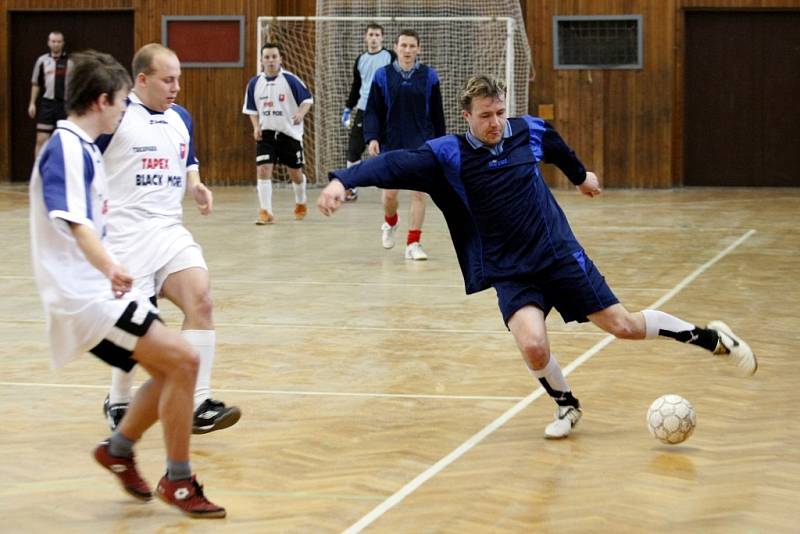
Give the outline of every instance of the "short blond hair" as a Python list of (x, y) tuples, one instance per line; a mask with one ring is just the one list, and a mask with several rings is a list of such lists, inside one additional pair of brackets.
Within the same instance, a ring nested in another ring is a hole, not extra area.
[(132, 73), (135, 78), (140, 72), (147, 76), (153, 73), (155, 69), (153, 68), (154, 58), (160, 54), (169, 54), (177, 57), (174, 51), (158, 43), (150, 43), (140, 48), (136, 53), (132, 62)]
[(489, 75), (477, 75), (468, 79), (463, 86), (459, 94), (459, 100), (462, 111), (470, 111), (473, 98), (485, 97), (489, 97), (494, 99), (505, 98), (506, 92), (506, 85), (504, 81)]

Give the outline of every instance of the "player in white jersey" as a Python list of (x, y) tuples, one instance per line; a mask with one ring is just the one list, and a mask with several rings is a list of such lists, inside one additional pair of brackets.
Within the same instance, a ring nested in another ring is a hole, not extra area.
[(100, 134), (112, 132), (120, 120), (131, 81), (125, 69), (109, 55), (93, 52), (77, 55), (67, 103), (68, 119), (59, 121), (54, 134), (45, 146), (35, 164), (30, 181), (30, 218), (32, 257), (36, 281), (43, 301), (54, 364), (59, 367), (87, 350), (116, 368), (130, 369), (138, 362), (153, 377), (142, 385), (116, 431), (93, 451), (96, 461), (116, 477), (128, 493), (140, 500), (152, 499), (152, 491), (137, 471), (132, 445), (158, 420), (162, 422), (167, 453), (167, 473), (157, 485), (161, 499), (195, 517), (225, 517), (225, 510), (207, 500), (191, 471), (189, 451), (192, 393), (198, 365), (197, 355), (188, 343), (161, 323), (157, 311), (147, 300), (128, 293), (132, 287), (132, 276), (105, 250), (102, 240), (108, 203), (104, 167), (100, 151), (93, 141)]
[[(158, 44), (142, 46), (133, 60), (134, 87), (129, 97), (129, 106), (117, 131), (109, 138), (99, 140), (108, 174), (109, 194), (108, 247), (130, 270), (135, 279), (134, 286), (143, 294), (154, 299), (163, 295), (184, 312), (182, 335), (199, 352), (201, 361), (195, 390), (193, 432), (201, 434), (230, 427), (240, 419), (241, 411), (211, 398), (210, 382), (216, 344), (208, 271), (200, 247), (182, 223), (182, 199), (188, 189), (202, 214), (209, 214), (213, 206), (212, 193), (201, 183), (193, 140), (193, 127), (189, 113), (174, 102), (179, 90), (180, 62), (172, 51)], [(109, 396), (104, 403), (104, 411), (112, 429), (129, 402), (133, 375), (114, 369)]]
[(262, 73), (250, 79), (247, 85), (242, 112), (250, 117), (256, 144), (257, 186), (260, 208), (257, 224), (261, 225), (274, 223), (272, 204), (272, 173), (275, 164), (281, 163), (285, 165), (294, 190), (295, 200), (294, 219), (301, 220), (306, 216), (306, 178), (303, 172), (303, 120), (313, 104), (313, 98), (306, 86), (298, 77), (282, 68), (281, 46), (276, 43), (266, 43), (261, 47)]

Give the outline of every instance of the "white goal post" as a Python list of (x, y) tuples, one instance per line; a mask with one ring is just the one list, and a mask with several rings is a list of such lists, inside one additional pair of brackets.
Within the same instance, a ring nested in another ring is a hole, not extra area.
[(509, 115), (527, 112), (528, 82), (531, 70), (530, 52), (525, 31), (514, 17), (497, 16), (284, 16), (258, 18), (256, 44), (256, 74), (261, 72), (260, 49), (265, 42), (278, 42), (283, 49), (283, 66), (306, 83), (314, 98), (314, 105), (305, 120), (304, 150), (306, 157), (306, 174), (311, 183), (322, 184), (327, 183), (327, 172), (345, 165), (349, 133), (341, 124), (340, 119), (353, 79), (353, 66), (357, 56), (365, 50), (363, 36), (368, 23), (375, 22), (385, 27), (383, 47), (391, 49), (400, 30), (409, 28), (420, 34), (421, 61), (437, 70), (440, 78), (447, 131), (455, 133), (464, 131), (465, 124), (458, 108), (458, 91), (465, 80), (475, 74), (490, 74), (505, 80), (508, 87), (507, 102)]

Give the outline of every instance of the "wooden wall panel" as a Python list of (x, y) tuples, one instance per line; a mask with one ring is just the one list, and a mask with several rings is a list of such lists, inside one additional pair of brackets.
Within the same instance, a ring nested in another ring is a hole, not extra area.
[[(537, 114), (539, 104), (553, 104), (555, 112), (554, 125), (587, 164), (611, 187), (671, 187), (681, 185), (683, 106), (683, 14), (685, 9), (800, 9), (800, 0), (522, 0), (527, 33), (533, 51), (535, 79), (531, 84), (530, 113)], [(7, 86), (0, 93), (0, 181), (9, 180), (9, 152), (12, 148), (8, 108), (9, 43), (7, 30), (10, 10), (57, 9), (134, 9), (136, 47), (160, 39), (161, 15), (245, 15), (246, 23), (245, 67), (241, 69), (184, 69), (180, 101), (192, 112), (196, 123), (203, 178), (212, 184), (241, 184), (253, 182), (253, 145), (247, 119), (240, 113), (243, 90), (256, 62), (252, 45), (256, 31), (255, 22), (258, 15), (314, 15), (316, 2), (307, 0), (65, 0), (5, 0), (0, 7), (0, 77)], [(552, 64), (552, 15), (623, 14), (643, 14), (645, 67), (641, 70), (610, 70), (554, 71)], [(547, 168), (544, 175), (550, 184), (565, 187), (569, 185), (559, 172)]]

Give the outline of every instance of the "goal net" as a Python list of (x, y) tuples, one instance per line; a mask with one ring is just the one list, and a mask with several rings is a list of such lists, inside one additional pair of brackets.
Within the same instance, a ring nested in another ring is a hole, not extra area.
[(379, 10), (354, 9), (351, 2), (345, 7), (330, 7), (334, 2), (319, 0), (317, 4), (317, 17), (259, 17), (257, 41), (257, 72), (261, 72), (260, 47), (265, 42), (279, 42), (283, 49), (283, 66), (306, 83), (314, 98), (314, 104), (305, 119), (304, 149), (306, 161), (305, 171), (310, 183), (326, 184), (328, 171), (345, 166), (349, 131), (342, 126), (340, 119), (353, 79), (353, 65), (357, 56), (365, 50), (363, 37), (367, 23), (376, 22), (384, 27), (384, 46), (391, 49), (400, 30), (408, 28), (420, 34), (421, 60), (439, 73), (448, 134), (463, 132), (466, 127), (458, 106), (458, 92), (464, 81), (473, 74), (490, 74), (506, 80), (509, 86), (507, 99), (509, 115), (527, 113), (528, 83), (531, 72), (530, 52), (518, 2), (498, 2), (468, 9), (449, 8), (449, 12), (443, 13), (443, 3), (436, 3), (436, 7), (425, 8), (425, 2), (415, 2), (414, 16), (403, 16), (402, 7), (393, 6)]

